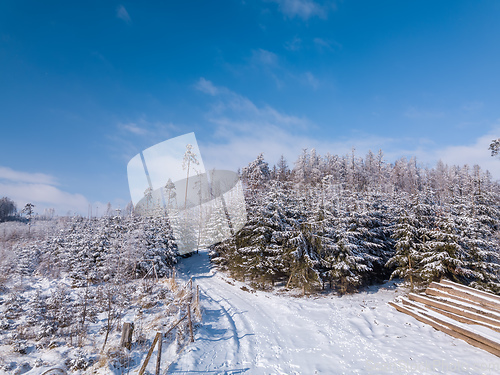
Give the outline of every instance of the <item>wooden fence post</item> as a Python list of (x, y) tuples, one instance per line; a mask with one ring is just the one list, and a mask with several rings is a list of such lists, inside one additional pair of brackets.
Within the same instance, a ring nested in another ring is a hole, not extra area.
[(157, 342), (161, 337), (161, 332), (157, 332), (153, 342), (148, 353), (144, 362), (139, 372), (139, 375), (143, 375), (145, 371), (151, 356), (154, 350), (154, 348)]
[(191, 311), (191, 303), (189, 303), (188, 306), (188, 322), (190, 333), (190, 341), (193, 342), (194, 342), (193, 327), (192, 328)]
[(122, 330), (122, 334), (120, 346), (126, 348), (130, 350), (131, 348), (132, 336), (134, 328), (134, 324), (132, 323), (127, 322), (123, 324)]
[(163, 335), (161, 333), (160, 336), (158, 343), (158, 352), (157, 357), (156, 370), (155, 374), (158, 375), (160, 374), (161, 360), (162, 348), (162, 344), (163, 338), (162, 340)]

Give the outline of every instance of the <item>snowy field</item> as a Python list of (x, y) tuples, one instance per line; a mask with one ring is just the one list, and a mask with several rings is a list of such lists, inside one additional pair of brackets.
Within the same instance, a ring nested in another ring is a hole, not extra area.
[(331, 295), (301, 298), (259, 291), (246, 291), (244, 284), (232, 280), (210, 268), (207, 252), (203, 252), (180, 262), (179, 273), (186, 278), (191, 276), (200, 287), (204, 312), (203, 325), (197, 330), (195, 343), (188, 347), (176, 361), (170, 365), (168, 374), (308, 374), (414, 374), (500, 374), (500, 358), (438, 331), (390, 307), (387, 303), (405, 292), (394, 283), (369, 288), (357, 294), (340, 297)]
[[(282, 290), (271, 292), (256, 291), (212, 268), (207, 251), (178, 261), (178, 284), (183, 285), (191, 278), (200, 288), (203, 318), (196, 328), (194, 343), (163, 345), (162, 373), (175, 374), (416, 374), (500, 374), (500, 358), (451, 337), (404, 314), (398, 312), (386, 303), (405, 293), (405, 289), (392, 282), (370, 288), (353, 295), (337, 296), (332, 294), (298, 297)], [(142, 364), (156, 330), (164, 330), (171, 325), (175, 316), (166, 317), (166, 302), (145, 311), (143, 323), (146, 342), (127, 354), (128, 367), (111, 367), (97, 363), (85, 370), (69, 372), (77, 374), (136, 374)], [(23, 355), (12, 353), (7, 345), (0, 350), (7, 360), (18, 363), (16, 374), (43, 375), (49, 367), (64, 363), (66, 359), (75, 357), (74, 347), (61, 345), (56, 348), (39, 351), (31, 350)], [(98, 339), (94, 348), (86, 346), (86, 358), (97, 358), (102, 342), (102, 335), (97, 334), (99, 323), (92, 328)], [(137, 307), (129, 310), (123, 320), (137, 322)], [(120, 337), (119, 332), (113, 332), (110, 342), (110, 347), (117, 347)], [(156, 350), (147, 369), (152, 374), (156, 360)], [(32, 364), (23, 371), (21, 364), (26, 361)], [(164, 280), (155, 287), (159, 291), (163, 288)], [(9, 374), (14, 372), (0, 369), (0, 374)], [(36, 368), (36, 361), (48, 363)]]

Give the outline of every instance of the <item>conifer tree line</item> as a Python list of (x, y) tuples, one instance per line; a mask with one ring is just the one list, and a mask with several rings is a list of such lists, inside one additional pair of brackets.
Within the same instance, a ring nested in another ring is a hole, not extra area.
[(341, 293), (352, 292), (365, 285), (394, 277), (404, 278), (413, 286), (422, 287), (432, 281), (444, 277), (469, 285), (498, 293), (500, 288), (500, 184), (493, 181), (490, 173), (477, 166), (448, 166), (440, 161), (434, 168), (419, 166), (415, 158), (401, 158), (393, 163), (387, 163), (381, 150), (376, 155), (370, 151), (364, 158), (357, 156), (354, 149), (348, 156), (320, 155), (313, 149), (303, 151), (291, 168), (283, 156), (272, 168), (261, 154), (240, 172), (245, 186), (248, 222), (233, 238), (213, 246), (211, 253), (213, 262), (236, 278), (248, 280), (261, 287), (277, 285), (307, 289), (332, 289)]
[[(3, 223), (0, 227), (0, 344), (10, 346), (12, 352), (24, 354), (36, 346), (36, 351), (65, 345), (69, 346), (66, 364), (71, 370), (84, 370), (101, 359), (117, 363), (115, 367), (122, 367), (123, 352), (116, 350), (116, 334), (126, 313), (135, 313), (140, 322), (144, 310), (163, 306), (172, 302), (176, 295), (165, 283), (153, 283), (154, 279), (173, 275), (173, 267), (177, 260), (177, 249), (169, 222), (165, 216), (153, 217), (144, 217), (133, 214), (133, 207), (129, 206), (124, 214), (108, 209), (106, 216), (91, 218), (76, 216), (26, 222)], [(134, 345), (144, 351), (140, 343), (145, 342), (144, 331), (140, 326), (134, 335)], [(4, 369), (10, 373), (15, 362), (5, 362), (0, 357), (0, 369)], [(99, 355), (89, 351), (98, 339), (101, 351)], [(162, 317), (170, 315), (163, 312)]]
[(145, 276), (162, 277), (171, 274), (173, 265), (177, 262), (177, 249), (167, 217), (143, 217), (135, 215), (117, 215), (88, 219), (80, 216), (64, 217), (52, 221), (51, 229), (41, 233), (25, 234), (4, 239), (4, 247), (10, 247), (9, 253), (14, 256), (15, 261), (3, 265), (6, 273), (15, 273), (27, 276), (34, 275), (56, 277), (70, 276), (74, 287), (78, 287), (110, 281), (122, 282)]

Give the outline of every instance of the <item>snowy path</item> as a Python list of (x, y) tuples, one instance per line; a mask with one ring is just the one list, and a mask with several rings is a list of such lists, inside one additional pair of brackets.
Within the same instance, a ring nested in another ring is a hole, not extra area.
[(200, 287), (204, 314), (203, 324), (197, 331), (195, 343), (189, 346), (170, 367), (169, 373), (204, 374), (296, 374), (407, 373), (500, 373), (500, 359), (440, 332), (396, 311), (385, 303), (393, 299), (399, 292), (390, 284), (351, 296), (338, 297), (300, 298), (281, 296), (263, 292), (249, 292), (241, 289), (242, 284), (228, 279), (225, 275), (211, 270), (206, 251), (182, 260), (179, 269), (182, 278), (192, 277)]

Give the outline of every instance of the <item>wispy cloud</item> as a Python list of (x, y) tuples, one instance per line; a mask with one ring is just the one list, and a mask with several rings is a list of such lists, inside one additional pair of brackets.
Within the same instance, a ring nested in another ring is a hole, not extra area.
[(320, 83), (318, 79), (310, 72), (306, 72), (304, 75), (304, 83), (311, 87), (315, 90), (319, 87)]
[(32, 173), (17, 171), (7, 167), (0, 166), (0, 180), (5, 180), (18, 182), (29, 183), (37, 183), (44, 184), (57, 185), (56, 179), (52, 176), (46, 174), (40, 173)]
[(104, 65), (108, 70), (112, 71), (114, 70), (114, 66), (113, 65), (104, 55), (97, 51), (92, 51), (90, 54)]
[[(274, 81), (278, 89), (282, 89), (290, 85), (300, 84), (305, 85), (315, 90), (320, 87), (320, 81), (311, 71), (301, 72), (297, 72), (290, 69), (290, 65), (285, 58), (280, 56), (273, 52), (263, 49), (256, 49), (251, 51), (251, 55), (246, 65), (232, 66), (235, 73), (241, 75), (245, 72), (252, 74), (256, 73), (265, 75)], [(194, 86), (200, 91), (213, 95), (218, 93), (219, 88), (214, 87), (212, 83), (202, 78)]]
[(297, 51), (301, 49), (302, 47), (302, 39), (298, 37), (294, 37), (293, 39), (289, 41), (284, 44), (285, 49), (289, 50), (290, 51)]
[(326, 40), (322, 38), (317, 37), (313, 39), (313, 42), (315, 46), (320, 52), (327, 51), (337, 51), (341, 49), (342, 45), (339, 43), (335, 41)]
[(207, 94), (214, 96), (218, 94), (219, 90), (209, 81), (202, 77), (196, 82), (194, 86), (196, 90), (200, 91)]
[(133, 134), (138, 135), (144, 135), (148, 133), (148, 130), (144, 128), (139, 126), (135, 123), (131, 123), (123, 124), (119, 123), (119, 127)]
[(272, 66), (276, 66), (278, 62), (278, 56), (274, 53), (263, 49), (259, 49), (257, 50), (253, 50), (252, 53), (252, 58), (251, 60), (253, 64), (259, 65)]
[(231, 91), (224, 87), (218, 87), (208, 81), (216, 90), (213, 106), (206, 116), (208, 122), (214, 126), (214, 137), (217, 141), (201, 144), (200, 148), (207, 168), (225, 168), (235, 170), (246, 165), (256, 157), (258, 153), (263, 152), (267, 161), (274, 164), (283, 153), (291, 166), (303, 148), (314, 148), (323, 155), (327, 153), (342, 155), (348, 154), (354, 146), (357, 155), (363, 156), (370, 150), (383, 149), (386, 161), (392, 162), (403, 156), (409, 157), (416, 156), (418, 162), (432, 166), (440, 159), (449, 165), (478, 164), (484, 169), (488, 169), (495, 179), (500, 179), (500, 160), (491, 157), (487, 147), (492, 139), (500, 137), (500, 126), (474, 140), (471, 144), (440, 147), (433, 141), (425, 138), (419, 139), (408, 138), (400, 139), (355, 131), (349, 136), (341, 136), (331, 139), (326, 139), (314, 136), (319, 127), (307, 118), (281, 112), (268, 105), (259, 106), (247, 98)]
[(116, 17), (120, 19), (121, 19), (127, 23), (130, 23), (131, 21), (130, 15), (129, 14), (125, 7), (123, 5), (119, 5), (116, 11)]
[(132, 121), (121, 121), (117, 122), (113, 132), (107, 135), (109, 141), (109, 147), (112, 154), (116, 157), (127, 162), (135, 155), (139, 152), (155, 144), (160, 140), (165, 140), (175, 135), (179, 128), (176, 124), (159, 121), (152, 121), (144, 114)]
[(404, 112), (404, 116), (409, 118), (418, 119), (426, 119), (441, 118), (445, 117), (445, 113), (441, 111), (435, 111), (423, 109), (421, 109), (414, 107), (410, 107)]
[(0, 166), (0, 190), (3, 196), (7, 196), (15, 201), (19, 209), (29, 202), (34, 203), (36, 207), (35, 212), (42, 212), (46, 208), (54, 208), (58, 214), (65, 214), (69, 211), (81, 213), (85, 213), (87, 209), (88, 203), (87, 199), (81, 194), (75, 194), (64, 191), (57, 187), (57, 179), (53, 176), (41, 173), (30, 173), (21, 171), (17, 171), (7, 167)]
[(463, 110), (468, 111), (476, 111), (481, 109), (484, 107), (484, 103), (479, 101), (474, 101), (466, 103), (462, 106), (462, 108)]
[(317, 2), (310, 0), (270, 0), (273, 2), (277, 3), (281, 12), (288, 18), (293, 18), (298, 17), (307, 20), (311, 18), (316, 16), (323, 19), (327, 18), (329, 10), (334, 9), (334, 5), (330, 3), (331, 4), (320, 4)]
[(202, 155), (208, 168), (216, 167), (220, 169), (225, 168), (235, 170), (245, 165), (256, 157), (258, 153), (264, 152), (267, 161), (275, 163), (283, 153), (291, 166), (303, 148), (315, 148), (322, 154), (330, 153), (345, 154), (349, 152), (353, 146), (362, 153), (375, 146), (381, 147), (393, 141), (391, 139), (365, 134), (357, 134), (352, 138), (340, 137), (334, 141), (318, 139), (311, 135), (319, 128), (307, 118), (281, 112), (271, 106), (265, 105), (259, 106), (247, 98), (222, 87), (217, 87), (218, 95), (210, 111), (206, 115), (207, 121), (214, 126), (214, 137), (217, 141), (200, 144)]
[(400, 139), (392, 143), (388, 149), (384, 149), (388, 160), (393, 161), (403, 156), (410, 157), (415, 156), (418, 163), (431, 167), (435, 165), (437, 161), (442, 160), (445, 164), (462, 166), (467, 165), (472, 166), (477, 164), (484, 170), (488, 170), (496, 180), (500, 180), (500, 159), (491, 157), (490, 151), (488, 149), (489, 145), (493, 139), (500, 137), (500, 126), (494, 126), (491, 131), (488, 131), (474, 139), (470, 143), (457, 145), (438, 146), (435, 141), (427, 139)]
[(436, 151), (435, 159), (440, 159), (444, 162), (451, 165), (463, 165), (468, 164), (470, 167), (476, 164), (481, 166), (481, 168), (489, 170), (494, 178), (500, 180), (500, 159), (492, 157), (489, 149), (488, 148), (492, 140), (500, 137), (500, 125), (486, 134), (479, 137), (469, 144), (464, 145), (448, 146), (442, 149)]

